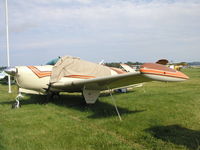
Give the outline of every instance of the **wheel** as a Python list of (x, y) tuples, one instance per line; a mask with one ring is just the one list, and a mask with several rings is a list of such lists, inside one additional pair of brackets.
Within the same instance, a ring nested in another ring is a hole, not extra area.
[(21, 107), (19, 100), (16, 100), (12, 105), (12, 109), (18, 108)]

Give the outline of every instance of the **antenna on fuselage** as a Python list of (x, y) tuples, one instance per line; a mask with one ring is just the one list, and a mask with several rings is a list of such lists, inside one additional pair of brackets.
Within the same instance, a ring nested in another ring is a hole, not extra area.
[[(7, 67), (10, 67), (10, 53), (9, 50), (10, 52), (9, 45), (9, 33), (8, 18), (8, 4), (7, 0), (5, 0), (5, 16), (6, 30), (6, 42), (7, 56)], [(9, 74), (8, 77), (8, 93), (9, 93), (13, 92), (11, 90), (11, 79)]]

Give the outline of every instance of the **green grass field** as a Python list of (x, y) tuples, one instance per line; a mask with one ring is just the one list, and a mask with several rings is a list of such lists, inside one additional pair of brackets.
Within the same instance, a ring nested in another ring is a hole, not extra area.
[(13, 86), (14, 93), (8, 94), (6, 85), (0, 85), (0, 150), (73, 150), (112, 149), (125, 149), (129, 150), (134, 149), (138, 150), (149, 149), (160, 149), (164, 150), (183, 149), (195, 150), (200, 149), (200, 69), (188, 69), (183, 71), (191, 78), (188, 81), (179, 83), (172, 83), (154, 82), (146, 83), (143, 87), (134, 89), (128, 93), (122, 94), (114, 94), (120, 112), (122, 117), (122, 121), (119, 120), (111, 100), (110, 96), (106, 95), (100, 97), (99, 101), (93, 105), (85, 105), (83, 99), (80, 95), (71, 94), (67, 95), (61, 95), (61, 98), (47, 104), (41, 104), (41, 101), (46, 97), (42, 96), (25, 96), (21, 102), (22, 106), (20, 109), (10, 109), (16, 95), (16, 87)]

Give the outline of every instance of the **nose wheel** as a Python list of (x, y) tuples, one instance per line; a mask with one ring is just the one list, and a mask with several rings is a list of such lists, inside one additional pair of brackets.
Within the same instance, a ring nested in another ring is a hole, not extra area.
[(12, 105), (12, 109), (18, 108), (21, 107), (20, 102), (19, 103), (20, 98), (24, 97), (20, 94), (22, 93), (19, 93), (15, 99), (15, 101)]

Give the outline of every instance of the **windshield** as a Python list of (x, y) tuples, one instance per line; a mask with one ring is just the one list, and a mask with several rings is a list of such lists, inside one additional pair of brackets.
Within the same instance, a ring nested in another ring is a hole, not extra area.
[(46, 65), (55, 65), (58, 61), (60, 59), (60, 55), (59, 57), (52, 60), (46, 63)]

